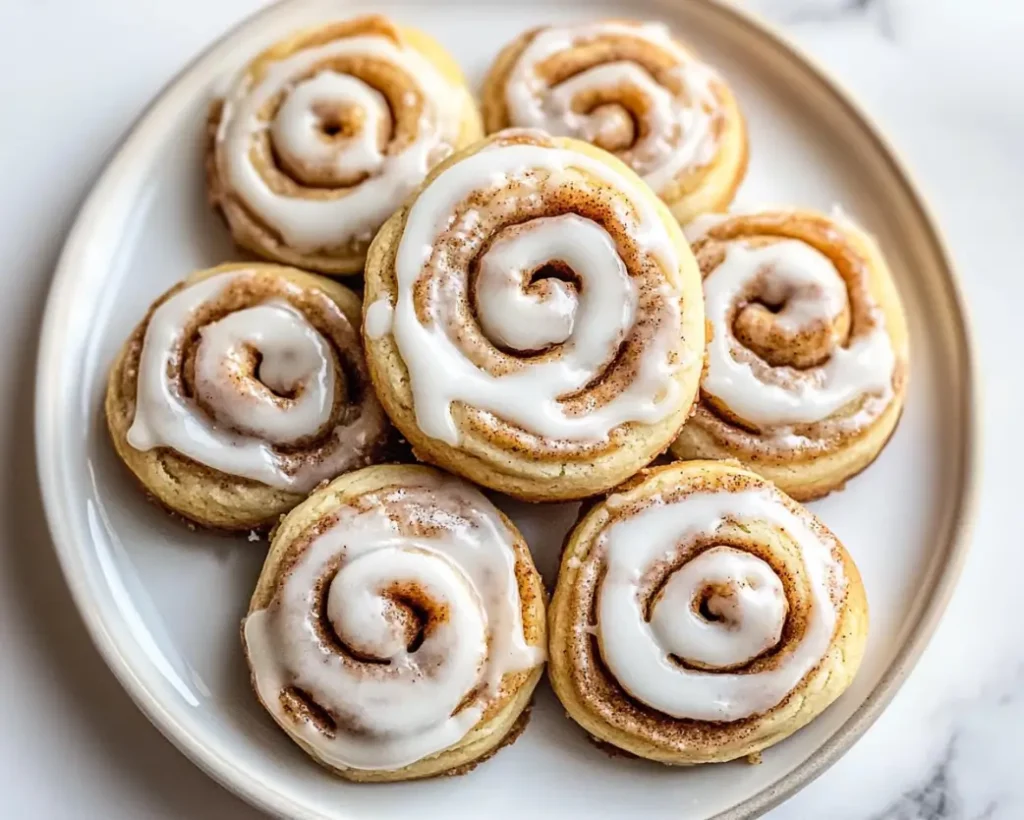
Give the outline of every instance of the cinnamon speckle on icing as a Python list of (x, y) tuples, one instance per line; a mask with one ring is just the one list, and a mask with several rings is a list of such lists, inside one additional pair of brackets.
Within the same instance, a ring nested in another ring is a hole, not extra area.
[[(473, 486), (440, 475), (419, 478), (416, 485), (387, 487), (352, 499), (294, 540), (279, 568), (272, 600), (246, 617), (243, 629), (247, 655), (261, 701), (288, 730), (315, 749), (317, 757), (332, 766), (393, 771), (457, 744), (502, 694), (505, 675), (527, 671), (543, 661), (543, 653), (524, 626), (523, 611), (532, 603), (520, 595), (530, 585), (520, 582), (515, 538), (495, 508)], [(330, 717), (330, 725), (292, 713), (282, 701), (281, 692), (298, 687), (313, 711)]]
[[(653, 204), (615, 170), (587, 156), (515, 131), (445, 170), (424, 189), (410, 208), (396, 258), (397, 293), (391, 330), (409, 374), (417, 422), (424, 434), (455, 445), (461, 437), (451, 409), (459, 401), (496, 418), (525, 435), (586, 446), (606, 441), (616, 427), (628, 422), (654, 423), (676, 410), (681, 399), (676, 378), (680, 340), (680, 295), (671, 283), (679, 263), (673, 243)], [(530, 275), (548, 265), (567, 272), (567, 278), (549, 277), (535, 283)], [(478, 271), (472, 291), (469, 282), (471, 265)], [(422, 248), (433, 248), (425, 261)]]
[(304, 289), (284, 278), (244, 269), (219, 273), (177, 289), (153, 311), (148, 321), (140, 354), (133, 422), (127, 434), (128, 444), (142, 451), (165, 446), (223, 473), (252, 479), (285, 490), (307, 492), (322, 480), (367, 463), (380, 447), (388, 429), (384, 413), (372, 392), (356, 333), (343, 312), (322, 292)]

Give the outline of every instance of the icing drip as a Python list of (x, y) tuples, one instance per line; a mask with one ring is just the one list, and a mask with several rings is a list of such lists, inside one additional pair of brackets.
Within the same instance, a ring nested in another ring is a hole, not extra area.
[[(678, 718), (714, 721), (734, 721), (762, 713), (778, 705), (821, 660), (828, 650), (838, 617), (832, 591), (845, 585), (842, 564), (834, 558), (831, 545), (812, 526), (789, 510), (772, 491), (748, 490), (740, 492), (705, 492), (686, 495), (680, 500), (649, 505), (633, 516), (614, 522), (602, 536), (606, 571), (599, 585), (597, 613), (601, 657), (620, 685), (635, 698), (665, 714)], [(681, 543), (700, 536), (712, 538), (725, 522), (742, 524), (756, 521), (780, 528), (796, 543), (810, 590), (811, 604), (800, 640), (768, 668), (739, 674), (727, 669), (746, 664), (779, 643), (788, 612), (783, 583), (770, 566), (760, 558), (731, 547), (717, 546), (706, 550), (672, 573), (654, 603), (647, 621), (638, 592), (642, 577)], [(703, 616), (699, 604), (705, 590), (713, 590), (705, 604), (713, 619)]]
[[(255, 84), (246, 74), (226, 98), (217, 136), (219, 163), (240, 199), (292, 247), (304, 251), (338, 247), (354, 240), (366, 241), (419, 183), (432, 165), (449, 152), (459, 132), (463, 93), (451, 85), (425, 57), (384, 37), (367, 35), (344, 38), (303, 49), (269, 66)], [(394, 102), (359, 78), (316, 68), (337, 59), (382, 61), (393, 65), (411, 86), (402, 99), (402, 106), (424, 105), (414, 138), (389, 150), (384, 150), (399, 112), (392, 116)], [(271, 186), (254, 163), (253, 144), (268, 127), (275, 155), (298, 185)], [(335, 111), (352, 124), (352, 135), (332, 134), (320, 111)], [(271, 121), (266, 120), (266, 107), (283, 94), (284, 98)], [(325, 183), (342, 191), (325, 197)]]
[[(424, 486), (386, 489), (360, 499), (357, 506), (342, 507), (331, 525), (307, 544), (284, 578), (269, 606), (247, 616), (243, 630), (253, 676), (262, 701), (279, 720), (285, 721), (330, 764), (341, 767), (388, 770), (401, 768), (459, 742), (476, 724), (489, 704), (498, 696), (504, 675), (531, 669), (544, 660), (543, 649), (526, 644), (515, 567), (514, 538), (493, 506), (475, 489), (454, 479), (440, 478)], [(302, 691), (335, 721), (333, 734), (324, 733), (314, 723), (297, 719), (282, 703), (281, 692), (291, 686)], [(421, 642), (411, 641), (410, 618), (423, 618)], [(319, 596), (326, 597), (326, 623), (322, 623)], [(409, 615), (408, 602), (414, 599), (419, 615)], [(334, 634), (325, 641), (323, 629)]]
[[(718, 147), (715, 125), (720, 116), (718, 99), (714, 91), (715, 72), (684, 50), (661, 24), (632, 25), (608, 22), (564, 28), (549, 28), (536, 35), (518, 58), (505, 87), (506, 103), (512, 125), (539, 128), (555, 135), (571, 136), (590, 141), (617, 152), (657, 192), (663, 191), (685, 172), (708, 164), (714, 157)], [(644, 66), (626, 60), (593, 65), (552, 86), (542, 75), (542, 66), (557, 56), (604, 38), (627, 38), (641, 41), (649, 48), (672, 58), (673, 66), (657, 79)], [(614, 102), (627, 94), (639, 95), (645, 102), (636, 111)], [(582, 110), (579, 101), (585, 100), (601, 103)], [(639, 121), (639, 136), (635, 133), (634, 118)]]
[[(629, 422), (656, 423), (677, 408), (681, 392), (675, 379), (681, 335), (679, 295), (663, 274), (679, 267), (673, 242), (653, 205), (621, 174), (592, 158), (569, 150), (529, 144), (496, 144), (444, 170), (418, 197), (409, 212), (396, 259), (397, 295), (391, 329), (409, 374), (418, 426), (427, 435), (456, 445), (461, 437), (450, 408), (457, 401), (490, 412), (528, 432), (562, 441), (603, 441), (616, 426)], [(550, 353), (503, 373), (490, 372), (466, 354), (442, 307), (453, 300), (442, 291), (448, 281), (466, 279), (466, 270), (452, 270), (441, 238), (449, 231), (462, 249), (479, 241), (479, 214), (464, 205), (474, 192), (514, 189), (531, 207), (556, 189), (582, 196), (596, 183), (621, 194), (613, 218), (652, 264), (660, 267), (659, 284), (651, 289), (641, 317), (638, 288), (610, 234), (597, 222), (571, 213), (527, 220), (504, 230), (489, 246), (481, 247), (475, 297), (481, 326), (491, 345), (524, 353), (541, 349)], [(568, 413), (561, 399), (586, 388), (614, 358), (617, 348), (645, 320), (651, 336), (631, 383), (606, 403), (582, 413)], [(532, 283), (530, 278), (547, 264), (571, 269), (568, 281), (551, 276)], [(416, 306), (425, 294), (427, 317), (423, 322)], [(453, 228), (452, 214), (460, 214)]]
[[(300, 311), (284, 299), (272, 299), (231, 313), (201, 328), (195, 355), (195, 398), (185, 395), (180, 382), (181, 358), (187, 328), (197, 313), (216, 301), (230, 286), (242, 283), (252, 275), (243, 271), (217, 274), (182, 289), (154, 310), (146, 329), (139, 366), (135, 415), (127, 436), (128, 443), (139, 451), (165, 446), (210, 467), (232, 475), (250, 478), (280, 489), (303, 492), (355, 465), (386, 428), (383, 413), (373, 396), (366, 395), (354, 420), (330, 428), (339, 386), (332, 347)], [(294, 461), (275, 449), (275, 445), (295, 445), (328, 432), (333, 440), (316, 458)]]
[(739, 342), (735, 334), (735, 315), (746, 293), (763, 276), (762, 299), (782, 307), (773, 317), (776, 327), (792, 337), (831, 325), (847, 305), (846, 285), (831, 261), (813, 247), (793, 239), (756, 247), (735, 241), (728, 246), (723, 260), (705, 279), (706, 314), (715, 329), (708, 347), (708, 368), (701, 387), (746, 421), (770, 427), (821, 421), (866, 394), (889, 391), (896, 360), (879, 311), (874, 312), (872, 329), (854, 337), (846, 347), (833, 337), (826, 362), (810, 368), (771, 368)]
[(365, 317), (364, 326), (368, 339), (379, 339), (390, 333), (393, 321), (394, 307), (387, 297), (378, 299), (368, 306)]

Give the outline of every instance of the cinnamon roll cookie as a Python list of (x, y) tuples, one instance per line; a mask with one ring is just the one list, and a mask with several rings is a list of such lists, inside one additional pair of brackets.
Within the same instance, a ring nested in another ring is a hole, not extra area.
[(332, 274), (360, 272), (370, 241), (378, 228), (422, 180), (432, 165), (481, 136), (480, 119), (457, 64), (433, 39), (416, 30), (400, 28), (383, 16), (368, 16), (298, 31), (255, 57), (211, 115), (207, 170), (210, 199), (223, 215), (237, 243), (264, 258)]
[(396, 781), (463, 772), (515, 738), (543, 667), (546, 641), (543, 587), (524, 541), (511, 523), (471, 485), (421, 466), (377, 466), (344, 476), (318, 491), (288, 515), (277, 530), (242, 629), (244, 646), (257, 696), (275, 721), (314, 759), (349, 780)]
[(553, 688), (571, 717), (596, 738), (644, 758), (679, 765), (727, 761), (753, 754), (782, 740), (815, 718), (849, 686), (863, 657), (869, 619), (864, 589), (854, 562), (835, 536), (811, 513), (756, 474), (730, 463), (698, 461), (665, 466), (645, 472), (588, 512), (569, 536), (550, 610), (550, 676)]
[(702, 217), (687, 227), (702, 272), (710, 337), (699, 405), (671, 450), (680, 458), (737, 458), (800, 501), (820, 497), (839, 487), (875, 460), (893, 432), (903, 408), (908, 376), (908, 330), (900, 299), (885, 260), (873, 239), (847, 219), (796, 210)]
[(390, 431), (386, 417), (372, 391), (359, 338), (360, 298), (336, 282), (288, 268), (265, 264), (227, 264), (193, 274), (158, 299), (124, 345), (109, 375), (105, 406), (108, 428), (119, 456), (157, 502), (192, 521), (215, 529), (245, 530), (271, 524), (297, 504), (318, 483), (382, 458)]
[(576, 137), (614, 153), (650, 185), (682, 223), (701, 212), (725, 209), (745, 176), (747, 161), (746, 129), (734, 95), (720, 74), (697, 58), (661, 24), (612, 20), (575, 25), (542, 27), (525, 32), (501, 51), (484, 84), (482, 110), (488, 134), (510, 126), (539, 128), (556, 135)]
[(698, 268), (679, 228), (667, 210), (634, 173), (609, 154), (577, 140), (509, 130), (460, 153), (433, 170), (417, 194), (385, 224), (371, 248), (367, 262), (364, 333), (371, 376), (385, 409), (420, 457), (484, 485), (530, 501), (584, 498), (614, 486), (662, 452), (677, 434), (694, 401), (702, 363), (705, 333)]

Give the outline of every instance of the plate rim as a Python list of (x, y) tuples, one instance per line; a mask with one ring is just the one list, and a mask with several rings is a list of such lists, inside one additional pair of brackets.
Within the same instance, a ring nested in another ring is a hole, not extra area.
[[(981, 430), (977, 351), (971, 320), (953, 257), (932, 210), (902, 154), (852, 92), (816, 59), (760, 15), (729, 0), (694, 0), (750, 33), (800, 67), (858, 123), (887, 163), (891, 181), (900, 188), (926, 231), (926, 241), (942, 269), (946, 297), (955, 312), (956, 343), (963, 361), (962, 407), (964, 416), (961, 457), (963, 474), (956, 507), (950, 514), (944, 560), (938, 571), (930, 598), (921, 607), (898, 652), (870, 693), (851, 715), (812, 755), (770, 786), (707, 820), (749, 820), (775, 807), (817, 778), (836, 762), (876, 720), (895, 696), (929, 643), (957, 585), (970, 544), (978, 502)], [(246, 773), (230, 758), (210, 748), (181, 723), (136, 675), (133, 665), (109, 629), (80, 568), (76, 536), (63, 523), (57, 477), (61, 461), (48, 433), (56, 424), (52, 381), (43, 377), (56, 354), (60, 323), (59, 296), (73, 276), (79, 246), (86, 247), (93, 223), (99, 218), (107, 189), (113, 185), (118, 167), (129, 159), (132, 145), (163, 98), (194, 71), (210, 53), (244, 29), (292, 4), (298, 6), (307, 0), (276, 0), (237, 21), (193, 56), (155, 94), (121, 136), (90, 189), (63, 244), (46, 299), (36, 363), (34, 426), (37, 472), (46, 520), (61, 570), (77, 610), (103, 660), (140, 711), (179, 750), (211, 778), (252, 805), (284, 817), (326, 820), (326, 816), (298, 805), (282, 793)], [(670, 5), (688, 0), (669, 0)]]

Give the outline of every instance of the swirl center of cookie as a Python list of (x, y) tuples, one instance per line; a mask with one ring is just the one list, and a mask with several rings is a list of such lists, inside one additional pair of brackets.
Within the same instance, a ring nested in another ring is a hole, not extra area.
[(554, 135), (577, 137), (616, 153), (658, 192), (662, 192), (682, 175), (711, 162), (719, 146), (720, 103), (714, 90), (715, 73), (684, 50), (662, 25), (606, 22), (564, 28), (550, 28), (534, 36), (518, 58), (506, 82), (505, 96), (511, 122), (517, 126), (538, 128)]
[(296, 85), (278, 110), (271, 127), (276, 154), (291, 174), (307, 185), (333, 187), (353, 185), (365, 177), (379, 172), (385, 161), (383, 150), (392, 126), (392, 117), (386, 100), (380, 92), (358, 78), (325, 71)]
[[(443, 658), (455, 640), (463, 641), (466, 647), (480, 649), (486, 646), (486, 615), (482, 612), (479, 600), (463, 574), (443, 556), (422, 550), (385, 547), (361, 555), (343, 565), (331, 583), (327, 599), (327, 616), (337, 637), (356, 654), (366, 659), (396, 664), (410, 661), (410, 654), (417, 653), (420, 658)], [(485, 654), (479, 650), (475, 664), (482, 663)], [(475, 665), (471, 660), (466, 666), (475, 675)], [(472, 679), (460, 691), (465, 692), (471, 687)]]
[[(607, 360), (632, 322), (637, 299), (624, 264), (609, 233), (597, 223), (572, 214), (562, 216), (536, 219), (507, 230), (482, 257), (475, 289), (481, 324), (489, 337), (502, 347), (523, 352), (537, 351), (572, 340), (575, 346), (593, 355), (598, 362)], [(539, 278), (543, 271), (554, 275)]]
[(708, 347), (708, 368), (701, 388), (744, 422), (767, 427), (818, 422), (866, 395), (889, 390), (896, 359), (878, 310), (870, 315), (870, 325), (849, 338), (850, 317), (847, 286), (828, 256), (798, 240), (783, 240), (764, 245), (730, 242), (721, 261), (704, 281), (707, 317), (715, 329)]
[(396, 256), (397, 298), (392, 312), (385, 302), (367, 318), (370, 337), (390, 329), (408, 369), (418, 427), (432, 437), (457, 446), (462, 435), (451, 408), (458, 401), (522, 430), (557, 441), (603, 442), (616, 426), (629, 422), (656, 423), (677, 409), (682, 394), (677, 378), (682, 340), (680, 294), (674, 285), (680, 264), (675, 245), (653, 204), (630, 178), (585, 154), (546, 145), (498, 143), (465, 158), (443, 171), (423, 190), (410, 209)]
[[(632, 516), (613, 522), (601, 537), (608, 567), (598, 587), (597, 613), (601, 658), (624, 690), (636, 699), (667, 715), (694, 720), (734, 721), (765, 712), (780, 703), (820, 661), (828, 649), (837, 620), (836, 597), (846, 585), (841, 563), (833, 556), (831, 545), (812, 525), (789, 509), (774, 491), (696, 492), (666, 503), (655, 501)], [(775, 536), (802, 569), (783, 572), (746, 550), (719, 545), (689, 557), (680, 545), (722, 542), (725, 530), (767, 525), (779, 530)], [(645, 584), (661, 565), (681, 560), (685, 561), (673, 571), (650, 605), (645, 607)], [(789, 613), (789, 593), (802, 602), (798, 614)], [(778, 648), (770, 663), (760, 664), (759, 655)]]
[[(497, 511), (477, 490), (454, 479), (425, 477), (423, 486), (387, 487), (352, 500), (353, 506), (342, 506), (322, 529), (296, 541), (296, 553), (267, 607), (250, 613), (242, 627), (255, 683), (263, 703), (331, 765), (365, 769), (398, 769), (457, 744), (477, 723), (489, 705), (501, 694), (505, 675), (530, 670), (545, 659), (541, 648), (526, 644), (513, 536)], [(297, 695), (309, 707), (299, 712), (288, 706)], [(329, 722), (309, 720), (307, 714), (327, 715)]]
[(339, 248), (351, 243), (365, 243), (424, 177), (429, 168), (449, 152), (458, 135), (464, 96), (433, 64), (413, 48), (383, 36), (365, 34), (307, 46), (266, 66), (257, 77), (244, 76), (226, 99), (217, 137), (218, 160), (227, 181), (260, 220), (292, 247), (304, 251)]
[(658, 642), (672, 655), (691, 665), (716, 669), (731, 667), (747, 663), (779, 642), (786, 619), (787, 606), (782, 583), (770, 566), (760, 558), (730, 547), (718, 546), (705, 551), (672, 574), (658, 595), (651, 609), (650, 627)]
[(218, 421), (234, 429), (279, 445), (290, 444), (315, 434), (329, 423), (335, 399), (336, 376), (331, 350), (326, 340), (292, 307), (284, 302), (271, 302), (233, 313), (203, 328), (195, 365), (196, 394), (200, 402), (211, 409)]

